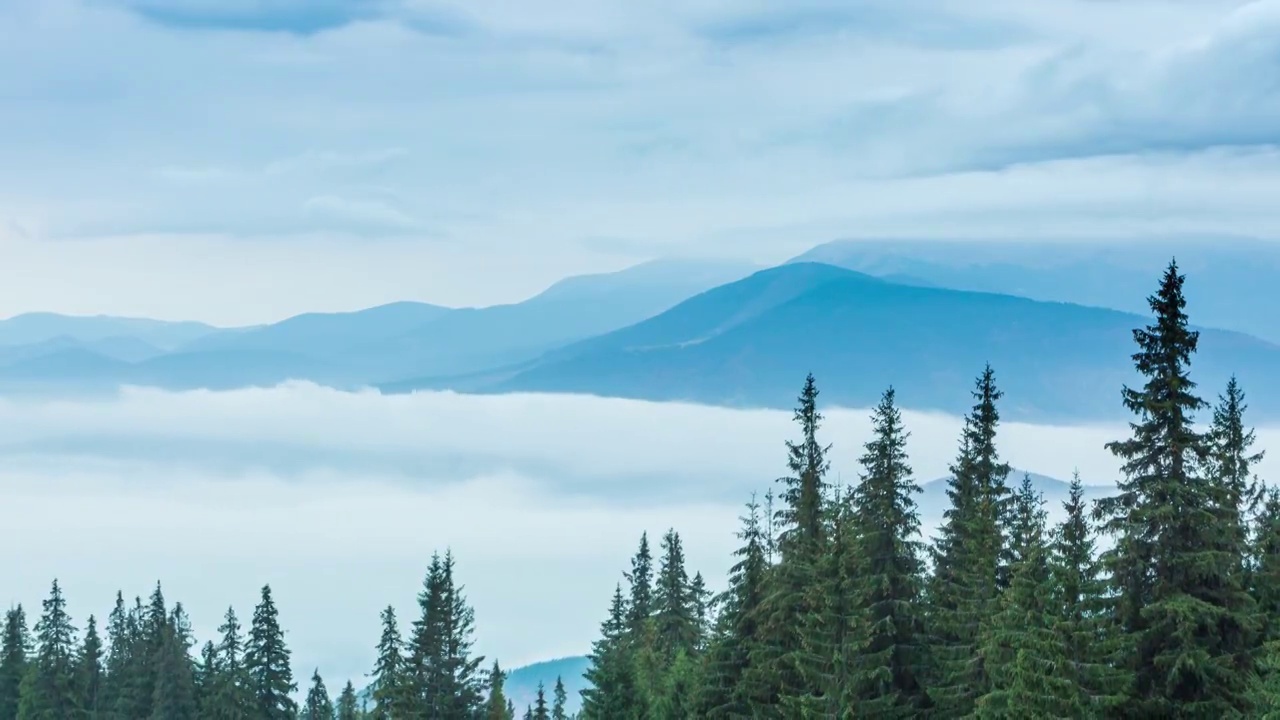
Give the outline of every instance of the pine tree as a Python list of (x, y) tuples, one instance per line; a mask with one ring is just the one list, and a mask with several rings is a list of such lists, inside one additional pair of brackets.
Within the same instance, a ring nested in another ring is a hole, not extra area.
[(507, 715), (507, 700), (504, 690), (506, 676), (500, 667), (496, 659), (489, 673), (489, 693), (484, 716), (485, 720), (505, 720)]
[(922, 677), (926, 667), (924, 617), (922, 612), (923, 548), (919, 540), (920, 523), (914, 498), (921, 490), (912, 477), (905, 448), (910, 434), (905, 430), (896, 402), (894, 389), (887, 389), (872, 416), (873, 439), (865, 445), (862, 478), (852, 494), (852, 521), (853, 605), (862, 631), (850, 639), (852, 681), (843, 706), (857, 709), (859, 718), (912, 718), (926, 706)]
[(551, 713), (552, 720), (567, 720), (568, 717), (566, 709), (567, 701), (567, 693), (561, 677), (557, 676), (556, 682), (553, 691), (553, 703)]
[(655, 613), (653, 618), (655, 649), (664, 667), (669, 666), (680, 651), (691, 652), (698, 646), (700, 633), (695, 599), (685, 567), (683, 548), (679, 535), (672, 529), (663, 536), (661, 543), (662, 556), (654, 596)]
[(712, 607), (714, 599), (713, 594), (707, 587), (704, 577), (699, 570), (694, 576), (689, 585), (689, 592), (697, 633), (697, 641), (694, 649), (701, 653), (705, 648), (711, 632), (711, 619)]
[(216, 710), (216, 701), (220, 671), (217, 654), (217, 646), (211, 641), (207, 641), (201, 648), (200, 658), (197, 663), (194, 676), (195, 682), (195, 701), (199, 716), (203, 718), (212, 717)]
[(1249, 516), (1256, 511), (1261, 498), (1261, 486), (1251, 470), (1264, 458), (1264, 452), (1251, 452), (1256, 440), (1254, 431), (1245, 425), (1244, 414), (1247, 409), (1244, 392), (1233, 375), (1213, 412), (1212, 424), (1206, 439), (1210, 447), (1209, 471), (1222, 493), (1219, 499), (1225, 523), (1230, 534), (1228, 541), (1234, 543), (1243, 562), (1248, 559), (1249, 531)]
[(1026, 475), (1015, 499), (1015, 511), (1012, 516), (1012, 556), (1015, 560), (1009, 589), (1000, 597), (1000, 610), (984, 626), (982, 634), (983, 655), (991, 689), (976, 702), (976, 717), (981, 719), (1060, 718), (1085, 717), (1085, 707), (1071, 676), (1062, 671), (1069, 665), (1065, 643), (1057, 631), (1057, 620), (1053, 603), (1043, 502)]
[(636, 555), (633, 557), (631, 571), (624, 574), (630, 585), (630, 597), (627, 605), (628, 611), (627, 619), (629, 631), (634, 638), (641, 638), (647, 633), (649, 621), (653, 611), (653, 578), (652, 557), (646, 533), (643, 532)]
[(361, 716), (357, 703), (357, 697), (353, 684), (348, 680), (340, 694), (335, 710), (336, 720), (358, 720)]
[(190, 634), (188, 622), (179, 602), (161, 627), (161, 638), (153, 660), (155, 677), (151, 719), (156, 720), (196, 720), (198, 709), (196, 701), (194, 674), (189, 652)]
[(741, 518), (742, 527), (737, 536), (744, 543), (734, 554), (737, 560), (729, 572), (729, 587), (720, 599), (722, 609), (710, 645), (706, 677), (702, 687), (700, 706), (707, 718), (731, 718), (748, 716), (762, 690), (748, 685), (744, 680), (756, 642), (759, 611), (763, 599), (768, 568), (765, 531), (760, 519), (760, 509), (753, 496), (747, 506), (747, 514)]
[(814, 377), (810, 374), (806, 379), (793, 416), (801, 431), (800, 441), (787, 443), (789, 475), (778, 480), (784, 488), (776, 518), (780, 532), (777, 543), (779, 562), (771, 571), (767, 590), (760, 612), (760, 642), (754, 647), (746, 682), (755, 687), (768, 688), (768, 697), (756, 710), (769, 716), (803, 701), (817, 692), (809, 683), (815, 658), (809, 648), (806, 619), (818, 610), (819, 599), (811, 592), (818, 575), (818, 563), (824, 552), (825, 499), (827, 490), (825, 475), (830, 465), (825, 456), (830, 447), (821, 445), (816, 438), (823, 417), (817, 408), (818, 391)]
[(128, 617), (128, 611), (121, 592), (117, 592), (114, 608), (109, 615), (106, 628), (108, 645), (104, 666), (105, 675), (100, 702), (108, 717), (121, 718), (120, 710), (124, 701), (124, 692), (130, 683), (127, 676), (130, 663), (131, 639)]
[(543, 684), (539, 682), (536, 692), (535, 702), (532, 711), (532, 716), (534, 720), (549, 720), (549, 710), (546, 699)]
[(470, 656), (475, 614), (466, 603), (461, 588), (455, 585), (453, 574), (454, 560), (450, 551), (443, 557), (433, 556), (419, 601), (422, 616), (415, 622), (407, 677), (409, 685), (409, 714), (422, 713), (445, 720), (470, 718), (479, 713), (484, 703), (479, 665), (484, 659)]
[(232, 607), (228, 607), (222, 624), (217, 628), (220, 638), (215, 648), (213, 663), (215, 669), (210, 678), (210, 688), (206, 694), (207, 706), (202, 717), (220, 720), (247, 720), (253, 713), (255, 706), (255, 698), (250, 686), (251, 682), (245, 665), (244, 644), (237, 615)]
[(262, 587), (261, 599), (254, 612), (244, 655), (244, 662), (254, 709), (253, 714), (261, 720), (292, 720), (298, 706), (291, 696), (298, 689), (292, 678), (290, 663), (290, 652), (285, 643), (283, 631), (279, 625), (278, 614), (269, 585)]
[(593, 642), (589, 668), (585, 674), (588, 686), (581, 691), (583, 703), (579, 717), (583, 720), (642, 720), (634, 672), (627, 642), (630, 623), (627, 605), (620, 584), (615, 589), (608, 617), (602, 624), (600, 638)]
[(1133, 357), (1137, 370), (1146, 379), (1142, 389), (1123, 388), (1124, 406), (1136, 415), (1130, 439), (1109, 443), (1107, 447), (1123, 461), (1124, 479), (1118, 483), (1118, 495), (1100, 500), (1098, 508), (1115, 543), (1105, 557), (1119, 594), (1118, 621), (1133, 650), (1130, 656), (1135, 678), (1134, 696), (1126, 709), (1131, 716), (1180, 718), (1227, 717), (1250, 713), (1255, 677), (1251, 655), (1254, 643), (1252, 602), (1241, 585), (1239, 552), (1225, 485), (1203, 471), (1212, 454), (1212, 442), (1193, 427), (1194, 413), (1205, 406), (1187, 372), (1198, 343), (1198, 333), (1189, 329), (1183, 294), (1183, 277), (1171, 262), (1156, 294), (1149, 299), (1155, 323), (1133, 332), (1138, 351)]
[(928, 585), (928, 631), (930, 636), (931, 677), (926, 691), (937, 718), (960, 718), (972, 713), (976, 699), (990, 689), (979, 640), (982, 624), (994, 615), (1000, 583), (1002, 560), (1008, 557), (1001, 527), (1001, 518), (1007, 518), (1009, 465), (1001, 462), (995, 445), (999, 416), (996, 404), (1003, 394), (996, 388), (993, 371), (988, 365), (977, 381), (973, 395), (976, 401), (962, 432), (960, 454), (951, 468), (948, 493), (951, 502), (932, 548), (933, 572)]
[(29, 660), (31, 639), (28, 634), (25, 613), (21, 605), (17, 605), (6, 611), (3, 640), (0, 649), (0, 720), (15, 720), (18, 714), (21, 683), (27, 673)]
[(1265, 620), (1261, 634), (1264, 642), (1280, 641), (1280, 488), (1270, 487), (1263, 491), (1259, 512), (1255, 519), (1252, 533), (1250, 584), (1250, 589), (1259, 613)]
[(300, 716), (300, 720), (334, 720), (334, 708), (317, 668), (313, 673), (311, 686), (306, 697)]
[(373, 674), (371, 687), (374, 706), (370, 716), (376, 720), (389, 720), (403, 716), (406, 678), (403, 657), (403, 644), (399, 630), (394, 607), (389, 606), (381, 612), (382, 630), (381, 637), (377, 649), (377, 658)]
[(103, 645), (97, 630), (96, 618), (91, 614), (87, 621), (84, 640), (81, 645), (77, 661), (77, 686), (79, 693), (79, 703), (87, 720), (95, 720), (106, 717), (107, 713), (101, 702), (104, 675), (103, 662)]
[(48, 599), (42, 603), (43, 613), (35, 626), (36, 652), (28, 674), (24, 677), (17, 717), (21, 720), (63, 720), (77, 716), (80, 708), (79, 695), (76, 686), (76, 656), (74, 644), (75, 629), (68, 614), (60, 586), (55, 579)]
[(1079, 697), (1078, 703), (1084, 717), (1113, 717), (1127, 690), (1128, 677), (1118, 669), (1122, 664), (1109, 615), (1111, 600), (1095, 546), (1094, 532), (1088, 520), (1080, 477), (1077, 471), (1073, 475), (1068, 498), (1063, 504), (1066, 516), (1054, 533), (1050, 558), (1054, 607), (1057, 613), (1056, 631), (1061, 639), (1067, 662), (1058, 672), (1071, 680)]

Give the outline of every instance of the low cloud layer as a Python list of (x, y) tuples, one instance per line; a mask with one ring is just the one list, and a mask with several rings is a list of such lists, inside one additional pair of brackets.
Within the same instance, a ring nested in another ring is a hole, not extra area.
[[(586, 650), (641, 531), (654, 537), (673, 526), (684, 536), (691, 569), (702, 570), (715, 588), (722, 584), (743, 502), (784, 472), (784, 440), (795, 435), (789, 414), (563, 396), (476, 397), (441, 394), (384, 397), (293, 385), (269, 390), (179, 393), (131, 390), (101, 402), (0, 400), (2, 495), (8, 519), (0, 530), (0, 544), (23, 549), (0, 560), (10, 601), (35, 609), (54, 575), (66, 586), (72, 612), (82, 625), (87, 613), (106, 614), (117, 589), (144, 596), (160, 578), (169, 597), (187, 605), (201, 641), (210, 637), (228, 603), (247, 620), (262, 583), (270, 582), (276, 592), (300, 677), (317, 665), (332, 684), (359, 679), (371, 667), (379, 610), (390, 602), (408, 623), (431, 551), (452, 547), (478, 617), (478, 649), (510, 666)], [(1112, 482), (1117, 464), (1101, 446), (1124, 432), (1117, 428), (1052, 428), (1010, 424), (1002, 432), (1003, 455), (1014, 465), (1064, 479), (1077, 466), (1089, 484)], [(958, 419), (907, 412), (911, 459), (921, 482), (941, 477), (954, 453)], [(844, 481), (854, 481), (859, 444), (867, 439), (867, 412), (831, 410), (822, 437), (833, 444), (833, 472)], [(1280, 431), (1260, 430), (1260, 445), (1278, 447)], [(1279, 467), (1269, 458), (1261, 472), (1274, 476)]]

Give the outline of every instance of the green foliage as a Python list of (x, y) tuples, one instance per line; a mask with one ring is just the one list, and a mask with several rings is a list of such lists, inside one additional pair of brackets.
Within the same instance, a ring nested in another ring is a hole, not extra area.
[(18, 605), (6, 611), (2, 643), (0, 643), (0, 720), (15, 720), (18, 713), (21, 683), (27, 674), (31, 640), (28, 633), (25, 614), (22, 607)]
[(321, 677), (317, 669), (313, 672), (312, 683), (299, 716), (300, 720), (334, 720), (334, 707)]
[(75, 628), (66, 610), (66, 603), (59, 585), (55, 579), (48, 599), (43, 602), (43, 613), (34, 628), (36, 648), (31, 666), (23, 681), (17, 716), (19, 720), (63, 720), (79, 715), (80, 701), (76, 686)]
[(483, 707), (484, 697), (479, 666), (484, 658), (471, 656), (474, 613), (466, 602), (462, 588), (454, 582), (454, 558), (449, 551), (443, 556), (433, 555), (422, 590), (418, 598), (421, 615), (414, 625), (404, 677), (404, 712), (409, 716), (425, 715), (442, 720), (468, 720), (478, 714)]
[(297, 706), (291, 694), (298, 689), (293, 680), (290, 664), (290, 652), (285, 644), (283, 631), (278, 623), (278, 613), (269, 586), (263, 586), (261, 593), (261, 600), (255, 609), (245, 650), (244, 661), (252, 699), (252, 717), (262, 720), (290, 720), (297, 711)]
[(357, 698), (354, 686), (349, 680), (343, 688), (336, 704), (335, 712), (336, 720), (359, 720), (361, 714), (357, 702)]

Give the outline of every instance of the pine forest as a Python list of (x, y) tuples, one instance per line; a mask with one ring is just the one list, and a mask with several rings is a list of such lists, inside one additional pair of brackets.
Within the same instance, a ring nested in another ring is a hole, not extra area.
[[(999, 373), (982, 367), (970, 391), (973, 399), (949, 470), (947, 510), (933, 537), (922, 536), (910, 459), (911, 437), (890, 386), (872, 412), (872, 436), (862, 449), (857, 480), (842, 486), (832, 481), (816, 379), (805, 378), (794, 413), (795, 437), (785, 444), (787, 474), (744, 506), (736, 555), (725, 560), (728, 584), (717, 593), (687, 563), (678, 532), (643, 537), (617, 585), (601, 598), (602, 618), (577, 716), (581, 720), (993, 718), (1280, 719), (1280, 487), (1268, 487), (1253, 471), (1262, 456), (1247, 420), (1246, 391), (1234, 380), (1218, 390), (1198, 388), (1191, 372), (1199, 338), (1187, 317), (1183, 276), (1171, 262), (1149, 300), (1151, 324), (1133, 331), (1134, 386), (1116, 389), (1131, 418), (1128, 435), (1106, 445), (1123, 469), (1113, 494), (1088, 503), (1077, 475), (1057, 524), (1049, 525), (1045, 500), (1001, 458)], [(388, 606), (369, 675), (326, 685), (318, 670), (294, 668), (270, 587), (263, 587), (246, 622), (229, 607), (216, 637), (197, 641), (181, 602), (169, 602), (158, 583), (146, 599), (119, 594), (104, 617), (71, 618), (57, 580), (39, 609), (14, 606), (5, 613), (0, 658), (0, 720), (356, 720), (544, 720), (569, 718), (564, 684), (541, 689), (533, 705), (518, 708), (505, 696), (502, 666), (472, 651), (478, 621), (454, 577), (455, 557), (448, 551), (429, 560), (415, 618), (401, 618)]]

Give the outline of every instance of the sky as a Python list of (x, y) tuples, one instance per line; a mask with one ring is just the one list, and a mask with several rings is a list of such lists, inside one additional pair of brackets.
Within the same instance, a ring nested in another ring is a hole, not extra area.
[(617, 269), (649, 258), (676, 255), (777, 262), (837, 236), (1017, 237), (1208, 233), (1280, 238), (1280, 0), (791, 0), (652, 0), (6, 0), (0, 11), (0, 317), (35, 310), (194, 319), (229, 325), (272, 321), (304, 311), (345, 310), (408, 298), (452, 305), (482, 305), (523, 299), (565, 275)]
[[(378, 612), (391, 603), (405, 625), (416, 616), (415, 600), (432, 553), (451, 548), (477, 618), (476, 649), (509, 667), (588, 651), (642, 531), (655, 539), (670, 527), (682, 534), (690, 571), (702, 571), (713, 590), (722, 589), (744, 504), (785, 472), (785, 441), (795, 435), (790, 413), (568, 396), (419, 394), (388, 397), (293, 384), (268, 390), (172, 393), (133, 389), (109, 400), (0, 399), (0, 464), (4, 469), (5, 522), (0, 525), (0, 547), (23, 549), (0, 554), (1, 606), (19, 602), (33, 614), (56, 576), (80, 629), (91, 612), (101, 618), (110, 610), (117, 590), (145, 597), (160, 579), (168, 601), (183, 601), (200, 643), (210, 638), (230, 604), (247, 624), (262, 584), (271, 583), (301, 684), (317, 667), (331, 689), (370, 670), (379, 633)], [(1013, 466), (1067, 480), (1075, 469), (1089, 485), (1111, 485), (1118, 466), (1102, 444), (1125, 435), (1122, 427), (1057, 428), (1009, 423), (1000, 432), (1001, 454)], [(910, 459), (920, 483), (943, 477), (955, 451), (961, 423), (948, 416), (904, 412)], [(833, 445), (831, 480), (852, 483), (869, 426), (868, 411), (828, 409), (820, 437)], [(1259, 429), (1259, 448), (1280, 447), (1280, 429)], [(1280, 476), (1280, 461), (1271, 455), (1257, 468), (1264, 477)], [(922, 519), (929, 528), (939, 520), (937, 507)]]

